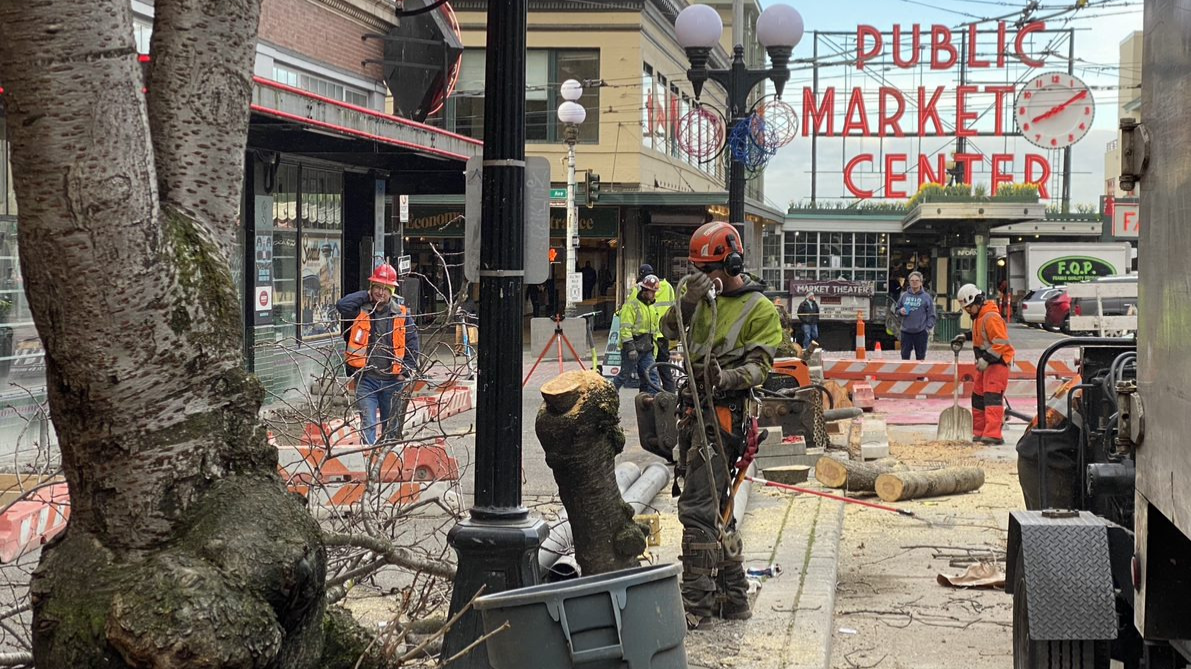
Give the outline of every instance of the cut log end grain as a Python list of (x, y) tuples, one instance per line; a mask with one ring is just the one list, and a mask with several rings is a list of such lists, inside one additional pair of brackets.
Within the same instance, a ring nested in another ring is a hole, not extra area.
[(586, 371), (570, 371), (548, 381), (541, 387), (540, 391), (546, 404), (553, 410), (560, 413), (564, 413), (574, 407), (585, 394), (606, 384), (602, 376), (594, 372)]
[(790, 465), (786, 466), (772, 467), (764, 469), (764, 475), (767, 480), (788, 485), (794, 485), (808, 481), (810, 467), (801, 465)]
[(982, 469), (974, 467), (958, 467), (922, 472), (892, 472), (883, 474), (878, 477), (875, 484), (875, 491), (882, 500), (890, 502), (963, 493), (977, 490), (984, 484), (985, 476)]

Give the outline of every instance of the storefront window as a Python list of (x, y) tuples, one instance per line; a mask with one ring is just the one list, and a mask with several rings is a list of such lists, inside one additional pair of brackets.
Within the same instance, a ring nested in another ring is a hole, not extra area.
[(886, 235), (879, 233), (810, 232), (796, 231), (785, 233), (782, 244), (786, 281), (796, 278), (824, 280), (841, 279), (855, 281), (873, 281), (882, 286), (887, 279), (889, 256)]
[(304, 341), (337, 335), (339, 331), (338, 319), (335, 304), (342, 292), (341, 272), (343, 213), (343, 184), (342, 173), (303, 167), (301, 174), (302, 217), (301, 222), (301, 336)]
[(653, 78), (653, 68), (647, 64), (643, 64), (642, 87), (642, 136), (643, 146), (649, 148), (653, 147), (652, 121), (654, 113)]
[(299, 214), (298, 209), (298, 186), (299, 168), (295, 165), (282, 164), (278, 169), (273, 197), (273, 281), (274, 294), (273, 324), (279, 340), (296, 337), (297, 313), (297, 242)]
[[(555, 73), (551, 80), (560, 83), (572, 78), (581, 82), (598, 82), (600, 69), (600, 52), (595, 50), (561, 50), (553, 52)], [(600, 90), (598, 86), (585, 84), (583, 94), (578, 101), (587, 110), (587, 118), (579, 129), (580, 142), (599, 143), (599, 120)], [(559, 139), (564, 138), (564, 128), (562, 123), (557, 120), (557, 114), (551, 111), (551, 116), (556, 124), (554, 138)], [(555, 85), (550, 91), (553, 99), (552, 110), (556, 109), (562, 100)]]
[(781, 289), (783, 285), (782, 278), (782, 232), (779, 226), (768, 226), (763, 229), (762, 244), (762, 277), (771, 289)]

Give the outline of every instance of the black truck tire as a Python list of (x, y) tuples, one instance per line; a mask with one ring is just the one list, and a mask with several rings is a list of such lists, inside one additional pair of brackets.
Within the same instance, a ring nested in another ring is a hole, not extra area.
[(1084, 640), (1040, 641), (1029, 638), (1028, 597), (1024, 558), (1020, 552), (1016, 557), (1013, 602), (1013, 669), (1108, 669), (1110, 665), (1110, 647), (1107, 641)]

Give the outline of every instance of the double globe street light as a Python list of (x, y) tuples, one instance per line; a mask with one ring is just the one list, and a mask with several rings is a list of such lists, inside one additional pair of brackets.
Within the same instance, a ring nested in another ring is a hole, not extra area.
[(564, 99), (557, 111), (558, 119), (565, 125), (564, 140), (568, 148), (567, 163), (567, 192), (566, 207), (567, 215), (566, 238), (566, 288), (565, 317), (572, 318), (577, 316), (577, 305), (572, 284), (577, 282), (576, 271), (576, 257), (579, 244), (577, 236), (578, 219), (575, 199), (576, 181), (576, 170), (575, 147), (578, 140), (578, 127), (586, 120), (586, 110), (578, 101), (584, 92), (580, 82), (574, 79), (568, 79), (560, 85), (560, 93)]
[[(693, 86), (696, 99), (700, 98), (704, 84), (709, 80), (719, 83), (726, 92), (730, 118), (727, 135), (731, 137), (738, 124), (746, 122), (749, 112), (749, 95), (756, 86), (768, 79), (774, 83), (776, 94), (780, 97), (789, 78), (789, 63), (793, 49), (800, 41), (804, 33), (803, 20), (799, 12), (789, 5), (777, 4), (766, 8), (758, 18), (756, 28), (757, 39), (768, 53), (772, 66), (764, 69), (750, 69), (745, 65), (743, 44), (735, 44), (731, 63), (728, 69), (713, 69), (708, 67), (711, 50), (720, 43), (723, 25), (718, 12), (708, 5), (690, 5), (678, 15), (675, 26), (678, 41), (685, 50), (691, 66), (687, 74)], [(732, 224), (742, 224), (745, 219), (746, 168), (736, 152), (731, 152), (729, 171), (729, 217)]]

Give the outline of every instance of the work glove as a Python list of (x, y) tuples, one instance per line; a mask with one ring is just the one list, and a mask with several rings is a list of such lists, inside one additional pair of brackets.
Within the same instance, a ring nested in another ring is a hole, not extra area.
[(990, 364), (987, 360), (983, 358), (979, 358), (976, 362), (976, 368), (982, 372), (986, 370), (990, 365)]
[(681, 299), (682, 303), (691, 307), (697, 306), (700, 300), (710, 293), (713, 288), (713, 282), (707, 275), (701, 272), (698, 272), (690, 275), (685, 284), (686, 287)]
[(640, 355), (635, 347), (627, 347), (625, 351), (625, 356), (629, 363), (634, 364), (639, 360)]
[(707, 362), (693, 365), (695, 383), (703, 384), (707, 379), (713, 387), (719, 385), (724, 372), (720, 367), (717, 359), (712, 358)]

